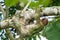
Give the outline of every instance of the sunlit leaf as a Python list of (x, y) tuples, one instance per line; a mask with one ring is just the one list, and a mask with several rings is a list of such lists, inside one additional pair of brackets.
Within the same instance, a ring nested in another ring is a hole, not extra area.
[(52, 4), (52, 0), (38, 0), (36, 1), (32, 1), (30, 5), (31, 9), (32, 8), (36, 7), (35, 8), (42, 6), (41, 5), (45, 7), (46, 6), (48, 6), (51, 2)]
[(43, 6), (47, 6), (52, 3), (52, 0), (44, 0), (42, 3)]
[(22, 1), (25, 5), (28, 1), (29, 0), (21, 0), (21, 3)]
[(5, 1), (6, 6), (10, 6), (9, 7), (16, 5), (18, 2), (18, 0), (5, 0)]

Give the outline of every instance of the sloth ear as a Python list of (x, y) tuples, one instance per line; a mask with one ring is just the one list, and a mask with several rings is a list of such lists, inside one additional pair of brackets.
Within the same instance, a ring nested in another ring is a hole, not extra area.
[(48, 24), (48, 19), (47, 18), (43, 18), (42, 21), (42, 22), (44, 26)]

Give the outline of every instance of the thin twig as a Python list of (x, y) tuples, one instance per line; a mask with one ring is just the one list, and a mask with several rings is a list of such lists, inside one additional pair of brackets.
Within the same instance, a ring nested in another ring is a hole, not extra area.
[(27, 9), (31, 2), (31, 0), (29, 0), (29, 1), (25, 7), (24, 7), (23, 11), (25, 11)]

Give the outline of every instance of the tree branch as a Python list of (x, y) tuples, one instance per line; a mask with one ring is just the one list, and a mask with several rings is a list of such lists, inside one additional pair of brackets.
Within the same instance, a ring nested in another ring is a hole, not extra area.
[(41, 14), (41, 16), (47, 15), (45, 16), (54, 15), (60, 14), (60, 6), (54, 6), (52, 7), (48, 7), (42, 8), (42, 12), (40, 12)]

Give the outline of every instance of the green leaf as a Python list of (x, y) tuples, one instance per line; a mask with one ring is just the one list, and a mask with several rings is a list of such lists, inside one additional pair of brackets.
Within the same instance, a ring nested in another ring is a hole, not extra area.
[(52, 3), (52, 0), (43, 0), (41, 4), (46, 7), (47, 6)]
[(36, 7), (35, 8), (42, 6), (41, 5), (45, 7), (49, 5), (51, 2), (52, 4), (52, 0), (39, 0), (35, 1), (32, 1), (30, 5), (31, 9), (32, 8)]
[(34, 35), (33, 38), (33, 40), (36, 40), (36, 35)]
[(31, 2), (30, 6), (31, 8), (35, 7), (35, 8), (39, 7), (39, 1), (37, 2)]
[(5, 0), (5, 1), (6, 6), (10, 6), (9, 7), (16, 5), (18, 2), (18, 0)]
[(60, 0), (53, 0), (53, 3), (49, 5), (52, 6), (60, 6)]
[(21, 3), (22, 1), (25, 5), (28, 1), (29, 0), (21, 0)]
[(58, 21), (52, 21), (54, 22), (47, 25), (45, 30), (46, 36), (48, 40), (60, 40), (60, 20), (56, 20)]

